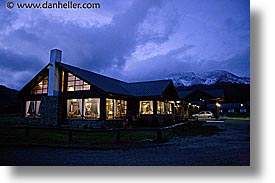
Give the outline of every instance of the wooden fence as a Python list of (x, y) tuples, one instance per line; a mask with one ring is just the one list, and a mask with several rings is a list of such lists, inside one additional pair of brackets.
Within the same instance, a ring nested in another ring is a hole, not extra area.
[(112, 133), (116, 132), (116, 142), (120, 142), (120, 140), (121, 132), (142, 131), (149, 131), (156, 132), (157, 136), (157, 140), (160, 141), (162, 140), (162, 131), (168, 130), (170, 129), (174, 129), (174, 134), (177, 127), (182, 126), (186, 124), (186, 122), (182, 123), (178, 123), (170, 126), (158, 128), (129, 128), (123, 129), (125, 128), (105, 129), (107, 130), (99, 129), (86, 129), (66, 128), (56, 127), (36, 126), (27, 126), (23, 125), (5, 126), (0, 126), (0, 128), (5, 129), (24, 129), (25, 131), (25, 136), (28, 137), (30, 136), (31, 130), (39, 129), (40, 130), (44, 130), (42, 129), (49, 130), (55, 130), (66, 131), (68, 134), (68, 140), (71, 141), (73, 140), (73, 132), (93, 133)]

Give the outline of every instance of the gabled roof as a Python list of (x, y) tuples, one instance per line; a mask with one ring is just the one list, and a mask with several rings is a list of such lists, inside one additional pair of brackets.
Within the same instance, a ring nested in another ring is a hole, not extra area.
[[(99, 74), (76, 67), (67, 64), (56, 62), (57, 66), (69, 72), (83, 80), (88, 83), (95, 86), (100, 89), (106, 92), (106, 93), (115, 94), (138, 97), (156, 97), (161, 96), (167, 88), (171, 85), (174, 87), (172, 80), (166, 80), (152, 81), (142, 82), (128, 83), (115, 79)], [(27, 85), (23, 87), (22, 91), (32, 87), (33, 83), (36, 81), (39, 76), (41, 79), (41, 75), (45, 75), (46, 72), (48, 72), (47, 66), (40, 71)], [(177, 97), (177, 92), (176, 95)]]
[(224, 90), (222, 89), (203, 89), (200, 91), (202, 91), (216, 98), (223, 98), (224, 96)]
[(23, 93), (27, 91), (31, 88), (35, 87), (36, 84), (38, 84), (38, 82), (42, 80), (48, 73), (48, 68), (49, 64), (47, 64), (44, 68), (39, 71), (30, 81), (19, 90), (18, 96), (20, 97)]
[(122, 83), (126, 83), (125, 82), (118, 80), (105, 76), (89, 71), (82, 69), (69, 65), (61, 63), (57, 63), (57, 65), (58, 65), (75, 75), (79, 77), (84, 80), (90, 84), (94, 85), (103, 90), (110, 93), (113, 93), (125, 95), (130, 95), (130, 94), (126, 89), (121, 86)]
[(182, 91), (178, 91), (178, 96), (179, 94), (180, 99), (183, 99), (192, 93), (193, 93), (193, 90), (180, 90)]
[(89, 71), (82, 69), (69, 65), (62, 63), (58, 63), (56, 64), (68, 71), (84, 80), (90, 84), (94, 85), (103, 90), (109, 93), (112, 93), (125, 95), (139, 97), (160, 96), (162, 95), (165, 90), (172, 82), (171, 80), (166, 80), (152, 81), (142, 82), (128, 83), (115, 79), (105, 76)]
[(222, 89), (184, 89), (186, 90), (182, 90), (178, 91), (179, 96), (182, 100), (183, 99), (189, 96), (195, 92), (201, 92), (206, 94), (210, 96), (210, 97), (217, 98), (223, 98), (224, 96), (224, 90)]
[(157, 96), (161, 96), (166, 88), (170, 85), (172, 81), (170, 80), (161, 80), (157, 81), (140, 82), (132, 83), (121, 83), (122, 86), (134, 96), (137, 97), (142, 97)]

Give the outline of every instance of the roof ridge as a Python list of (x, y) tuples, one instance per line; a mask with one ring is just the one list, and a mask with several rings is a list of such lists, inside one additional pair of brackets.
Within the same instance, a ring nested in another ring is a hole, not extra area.
[(127, 83), (124, 81), (122, 81), (118, 79), (112, 78), (108, 76), (106, 76), (102, 74), (96, 73), (97, 72), (87, 70), (79, 67), (63, 63), (58, 63), (57, 61), (57, 64), (65, 65), (71, 67), (81, 70), (87, 72), (98, 75), (102, 77), (103, 77), (116, 81), (123, 83)]

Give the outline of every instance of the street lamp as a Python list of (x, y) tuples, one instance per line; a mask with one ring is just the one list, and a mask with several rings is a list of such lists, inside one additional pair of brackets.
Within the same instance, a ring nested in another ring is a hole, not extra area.
[(216, 105), (217, 107), (221, 107), (221, 103), (220, 105), (217, 101)]
[(217, 101), (216, 104), (216, 117), (218, 120), (219, 116), (219, 108), (221, 107), (221, 103), (220, 105)]

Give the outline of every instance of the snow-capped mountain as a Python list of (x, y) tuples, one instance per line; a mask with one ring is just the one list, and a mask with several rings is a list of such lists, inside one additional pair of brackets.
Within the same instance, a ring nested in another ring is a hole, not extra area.
[(189, 86), (202, 84), (203, 85), (212, 85), (218, 83), (224, 82), (229, 83), (246, 84), (250, 84), (250, 78), (246, 77), (241, 77), (233, 74), (227, 71), (221, 70), (214, 70), (216, 71), (204, 72), (202, 73), (186, 72), (174, 74), (167, 75), (167, 79), (172, 79), (174, 84), (176, 87), (181, 86)]

